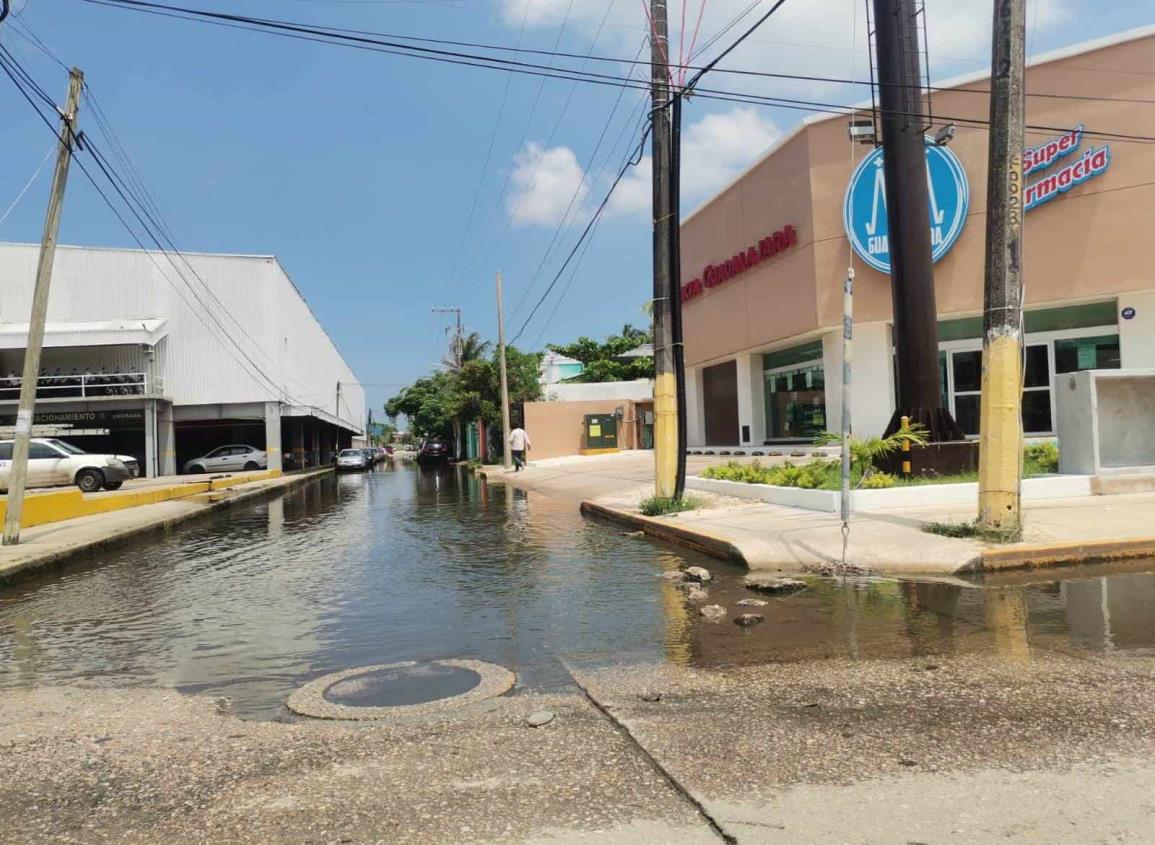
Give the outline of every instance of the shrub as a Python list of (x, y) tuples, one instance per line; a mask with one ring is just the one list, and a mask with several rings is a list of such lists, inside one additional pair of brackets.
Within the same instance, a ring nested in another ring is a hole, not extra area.
[(863, 478), (859, 486), (864, 489), (882, 489), (894, 487), (897, 480), (893, 475), (883, 472), (875, 472)]
[(1028, 476), (1054, 473), (1058, 471), (1059, 461), (1059, 452), (1056, 444), (1049, 442), (1029, 444), (1024, 450), (1024, 476)]
[(671, 497), (652, 496), (641, 501), (639, 507), (642, 514), (648, 516), (659, 516), (688, 511), (700, 507), (702, 503), (700, 499), (690, 496), (684, 496), (678, 499)]

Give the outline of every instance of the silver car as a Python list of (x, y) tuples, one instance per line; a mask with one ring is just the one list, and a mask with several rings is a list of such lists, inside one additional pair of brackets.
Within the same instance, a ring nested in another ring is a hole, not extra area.
[(348, 448), (340, 450), (336, 458), (336, 467), (339, 471), (344, 470), (365, 470), (370, 468), (372, 464), (365, 450), (360, 448)]
[(237, 444), (219, 447), (203, 456), (187, 461), (183, 468), (183, 473), (192, 474), (237, 471), (253, 471), (267, 468), (267, 453), (248, 445)]
[[(75, 484), (82, 492), (89, 493), (103, 489), (118, 490), (124, 481), (139, 475), (139, 464), (134, 457), (103, 454), (89, 454), (74, 446), (56, 438), (33, 438), (30, 443), (27, 477), (27, 487), (42, 487)], [(7, 490), (10, 481), (14, 440), (0, 441), (0, 490)]]

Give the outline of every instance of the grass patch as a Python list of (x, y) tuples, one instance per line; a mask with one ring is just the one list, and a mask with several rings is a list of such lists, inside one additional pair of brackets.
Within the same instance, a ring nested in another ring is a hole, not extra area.
[(924, 532), (952, 538), (971, 539), (979, 539), (985, 541), (999, 543), (1009, 543), (1018, 541), (1021, 537), (1021, 528), (1013, 531), (983, 528), (976, 521), (962, 522), (932, 522), (923, 523), (922, 529)]
[(696, 509), (702, 506), (702, 500), (693, 496), (684, 496), (679, 499), (671, 497), (651, 496), (639, 502), (639, 509), (643, 515), (653, 517), (679, 513)]

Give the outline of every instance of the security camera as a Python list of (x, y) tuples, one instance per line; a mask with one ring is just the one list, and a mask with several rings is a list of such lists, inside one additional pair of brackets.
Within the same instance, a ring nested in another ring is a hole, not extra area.
[(934, 143), (938, 146), (944, 146), (950, 142), (954, 137), (956, 132), (957, 126), (953, 123), (949, 123), (938, 130), (934, 137)]

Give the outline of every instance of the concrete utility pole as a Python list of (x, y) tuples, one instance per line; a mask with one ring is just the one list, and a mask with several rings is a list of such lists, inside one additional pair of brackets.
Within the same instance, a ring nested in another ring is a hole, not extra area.
[(994, 12), (990, 110), (988, 191), (984, 304), (984, 341), (981, 391), (978, 525), (983, 528), (1016, 536), (1021, 530), (1021, 462), (1023, 433), (1021, 416), (1022, 378), (1022, 300), (1023, 162), (1025, 110), (1025, 0), (996, 0)]
[(15, 430), (15, 438), (2, 545), (17, 545), (20, 540), (20, 528), (26, 487), (29, 450), (44, 333), (49, 300), (50, 285), (65, 190), (76, 132), (76, 120), (84, 77), (80, 70), (73, 68), (70, 72), (68, 98), (61, 116), (60, 144), (45, 221), (37, 270)]
[(511, 424), (507, 376), (503, 300), (503, 282), (502, 273), (498, 270), (496, 277), (497, 312), (498, 332), (498, 346), (503, 433), (503, 466), (507, 469), (512, 466), (512, 457), (509, 436)]
[(874, 0), (875, 30), (891, 267), (894, 331), (898, 373), (898, 405), (886, 433), (897, 431), (902, 415), (929, 428), (931, 440), (963, 440), (964, 435), (942, 404), (939, 375), (937, 321), (929, 216), (924, 114), (915, 0)]
[(679, 225), (672, 215), (671, 184), (670, 84), (668, 49), (667, 0), (650, 0), (651, 33), (652, 97), (653, 247), (653, 303), (655, 382), (654, 396), (655, 416), (654, 441), (655, 463), (655, 495), (666, 498), (676, 496), (678, 452), (676, 383), (671, 309), (673, 297), (681, 294), (671, 287), (670, 227)]

